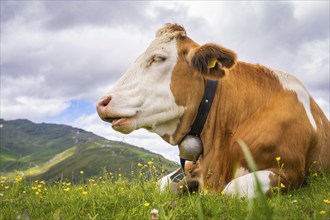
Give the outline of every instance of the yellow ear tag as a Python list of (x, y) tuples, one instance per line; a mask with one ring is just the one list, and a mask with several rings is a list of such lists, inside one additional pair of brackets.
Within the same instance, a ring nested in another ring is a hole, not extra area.
[(209, 67), (208, 65), (209, 68), (214, 68), (217, 62), (217, 59), (216, 58), (212, 58), (209, 63)]

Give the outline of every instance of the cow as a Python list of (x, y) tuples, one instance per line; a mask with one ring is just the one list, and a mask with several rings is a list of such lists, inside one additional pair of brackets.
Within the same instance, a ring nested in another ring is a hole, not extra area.
[[(96, 108), (101, 119), (111, 123), (114, 130), (126, 134), (141, 128), (158, 134), (163, 140), (175, 146), (181, 143), (189, 133), (195, 120), (200, 115), (199, 110), (209, 81), (216, 82), (216, 86), (212, 93), (213, 98), (200, 132), (197, 136), (202, 144), (202, 151), (197, 157), (197, 161), (187, 163), (183, 169), (184, 177), (175, 182), (172, 177), (176, 171), (162, 178), (160, 182), (162, 188), (169, 186), (175, 191), (179, 190), (179, 185), (185, 183), (188, 188), (198, 188), (204, 192), (244, 196), (251, 198), (255, 196), (256, 181), (254, 176), (257, 176), (264, 194), (270, 194), (276, 186), (284, 191), (301, 187), (309, 173), (316, 170), (330, 171), (330, 153), (329, 138), (330, 124), (328, 119), (300, 81), (293, 76), (283, 71), (255, 64), (238, 61), (236, 53), (222, 46), (212, 43), (200, 45), (187, 36), (186, 30), (181, 25), (168, 23), (158, 30), (155, 38), (145, 52), (141, 54), (127, 71), (107, 93), (99, 99)], [(258, 169), (253, 172), (249, 166), (240, 143), (246, 143)]]

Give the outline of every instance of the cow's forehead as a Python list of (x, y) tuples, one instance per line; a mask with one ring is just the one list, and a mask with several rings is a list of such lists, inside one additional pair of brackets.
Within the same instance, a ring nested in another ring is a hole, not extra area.
[(166, 46), (168, 45), (174, 40), (175, 40), (174, 38), (167, 35), (159, 37), (158, 37), (153, 40), (150, 44), (146, 51), (145, 50), (145, 54), (151, 54), (157, 51), (162, 51), (166, 52), (170, 49)]
[(158, 50), (161, 51), (167, 52), (168, 48), (167, 47), (168, 44), (169, 46), (172, 41), (175, 41), (177, 36), (186, 36), (186, 33), (184, 29), (179, 29), (177, 30), (172, 28), (177, 27), (175, 26), (165, 26), (157, 31), (156, 33), (156, 37), (151, 43), (145, 52), (145, 54), (150, 54)]

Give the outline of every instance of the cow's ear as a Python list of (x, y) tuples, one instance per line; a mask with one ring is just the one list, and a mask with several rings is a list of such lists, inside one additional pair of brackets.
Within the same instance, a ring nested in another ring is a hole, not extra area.
[(234, 67), (237, 61), (237, 57), (236, 53), (231, 50), (215, 44), (210, 43), (199, 47), (195, 49), (191, 55), (192, 55), (191, 60), (191, 65), (199, 71), (205, 74), (211, 73), (214, 72), (218, 72), (215, 70), (219, 70), (230, 69)]

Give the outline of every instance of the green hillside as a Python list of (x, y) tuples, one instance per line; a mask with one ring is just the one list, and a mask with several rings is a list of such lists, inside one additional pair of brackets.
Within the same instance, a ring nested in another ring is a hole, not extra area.
[(39, 179), (52, 180), (61, 178), (76, 179), (80, 175), (79, 171), (84, 171), (84, 177), (102, 175), (104, 170), (115, 173), (120, 173), (128, 177), (132, 174), (131, 173), (138, 170), (137, 163), (145, 164), (149, 161), (153, 161), (156, 166), (163, 167), (165, 171), (170, 171), (175, 169), (177, 165), (161, 156), (140, 148), (121, 142), (111, 141), (80, 129), (64, 125), (50, 124), (43, 123), (37, 124), (27, 120), (17, 120), (7, 121), (0, 118), (0, 129), (1, 139), (0, 144), (1, 150), (0, 173), (5, 173), (7, 174), (22, 171), (25, 175)]

